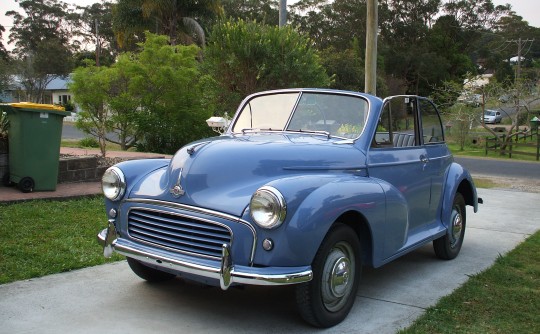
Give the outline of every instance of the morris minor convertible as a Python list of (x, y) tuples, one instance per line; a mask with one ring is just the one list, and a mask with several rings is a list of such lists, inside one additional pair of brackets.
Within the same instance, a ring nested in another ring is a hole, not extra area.
[(430, 242), (437, 257), (446, 260), (455, 259), (463, 245), (466, 223), (466, 206), (472, 206), (476, 213), (480, 202), (470, 173), (455, 162), (445, 142), (444, 129), (436, 106), (428, 99), (417, 96), (395, 96), (384, 99), (356, 92), (314, 89), (288, 89), (256, 93), (246, 97), (219, 136), (194, 142), (180, 148), (172, 158), (125, 161), (109, 168), (101, 179), (109, 225), (97, 235), (107, 257), (113, 252), (125, 255), (132, 271), (146, 281), (164, 281), (178, 277), (227, 290), (230, 286), (253, 285), (277, 286), (294, 284), (299, 313), (307, 322), (317, 327), (329, 327), (340, 323), (350, 311), (356, 298), (363, 266), (379, 267)]

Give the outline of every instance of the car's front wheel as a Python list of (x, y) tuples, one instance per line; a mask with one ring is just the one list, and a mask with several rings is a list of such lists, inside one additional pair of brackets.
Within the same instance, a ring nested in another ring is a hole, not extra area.
[(331, 229), (323, 241), (312, 264), (313, 278), (310, 282), (301, 284), (296, 287), (296, 300), (301, 315), (305, 321), (317, 327), (331, 327), (343, 321), (353, 306), (360, 279), (362, 263), (360, 242), (354, 230), (343, 224), (336, 224)]
[(128, 264), (134, 273), (143, 279), (149, 282), (161, 282), (173, 279), (175, 275), (152, 268), (147, 266), (143, 264), (139, 261), (132, 258), (127, 257)]
[(463, 197), (460, 193), (456, 193), (455, 196), (452, 208), (448, 230), (445, 236), (439, 238), (433, 241), (434, 250), (437, 256), (442, 259), (449, 260), (454, 259), (459, 253), (464, 239), (466, 223), (466, 214), (465, 201)]

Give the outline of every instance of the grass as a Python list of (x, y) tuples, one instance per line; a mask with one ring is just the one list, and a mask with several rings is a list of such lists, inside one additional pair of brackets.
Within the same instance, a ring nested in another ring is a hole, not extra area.
[[(530, 161), (536, 161), (536, 147), (528, 147), (518, 146), (526, 143), (530, 145), (536, 145), (537, 139), (528, 138), (524, 142), (521, 138), (517, 143), (513, 140), (513, 153), (511, 159), (508, 153), (501, 156), (500, 152), (494, 151), (488, 151), (487, 156), (485, 150), (485, 139), (480, 139), (479, 143), (475, 144), (467, 143), (462, 151), (460, 145), (450, 139), (447, 144), (453, 155), (459, 156), (482, 157), (502, 159)], [(521, 154), (516, 152), (524, 152), (527, 154)]]
[(540, 333), (540, 318), (539, 314), (540, 306), (540, 230), (505, 256), (499, 256), (494, 265), (485, 271), (471, 277), (465, 284), (450, 295), (443, 298), (433, 307), (429, 308), (423, 316), (416, 320), (412, 326), (399, 332), (403, 334), (420, 333)]
[(501, 187), (505, 186), (502, 184), (500, 184), (495, 181), (491, 179), (475, 177), (474, 180), (475, 186), (478, 188), (490, 189), (492, 188)]
[(97, 244), (96, 237), (97, 233), (106, 226), (106, 218), (102, 196), (65, 201), (46, 201), (42, 200), (20, 203), (0, 205), (0, 284), (83, 268), (121, 259), (118, 255), (109, 260), (103, 257), (101, 247)]
[[(61, 147), (82, 148), (88, 148), (99, 149), (99, 147), (91, 147), (83, 145), (85, 141), (84, 139), (80, 140), (76, 139), (62, 139), (61, 142)], [(108, 142), (107, 142), (106, 146), (106, 150), (109, 151), (119, 151), (121, 150), (120, 145)]]

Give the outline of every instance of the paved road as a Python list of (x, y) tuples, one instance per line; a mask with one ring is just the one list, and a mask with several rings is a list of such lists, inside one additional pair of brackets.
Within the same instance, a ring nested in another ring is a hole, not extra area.
[(65, 139), (82, 139), (88, 137), (89, 137), (89, 135), (76, 128), (74, 124), (64, 122), (63, 124), (62, 133), (62, 138)]
[[(91, 137), (91, 135), (87, 134), (80, 130), (76, 128), (76, 126), (72, 123), (65, 122), (63, 123), (62, 134), (62, 139), (73, 139), (77, 140), (85, 138)], [(117, 139), (119, 137), (115, 134), (110, 132), (109, 137), (109, 138), (113, 138)]]
[(533, 162), (514, 160), (505, 160), (490, 158), (481, 158), (454, 156), (455, 161), (465, 167), (472, 175), (481, 175), (516, 178), (540, 180), (540, 162)]
[[(125, 261), (36, 279), (0, 285), (0, 333), (114, 333), (235, 333), (313, 333), (314, 329), (304, 324), (295, 310), (292, 287), (278, 288), (252, 287), (222, 291), (217, 288), (207, 288), (177, 280), (161, 284), (149, 284), (134, 276)], [(408, 326), (429, 307), (464, 283), (468, 278), (490, 266), (498, 256), (512, 249), (529, 235), (540, 229), (540, 218), (530, 214), (530, 208), (538, 206), (540, 194), (488, 189), (480, 189), (479, 194), (485, 201), (476, 215), (468, 208), (468, 223), (465, 241), (460, 256), (452, 261), (437, 260), (430, 246), (426, 246), (381, 268), (364, 270), (362, 281), (354, 308), (344, 322), (323, 332), (328, 333), (394, 333), (399, 329)]]

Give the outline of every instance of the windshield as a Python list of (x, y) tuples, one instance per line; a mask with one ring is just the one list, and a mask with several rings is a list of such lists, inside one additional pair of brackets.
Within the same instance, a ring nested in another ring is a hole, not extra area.
[(487, 116), (494, 116), (497, 114), (493, 111), (486, 111), (485, 114)]
[(360, 97), (348, 95), (308, 92), (310, 93), (293, 92), (295, 93), (279, 93), (257, 96), (247, 102), (243, 107), (232, 129), (233, 132), (238, 133), (249, 129), (254, 130), (266, 130), (308, 132), (321, 132), (333, 136), (352, 139), (360, 135), (364, 127), (368, 112), (368, 104), (366, 100)]

